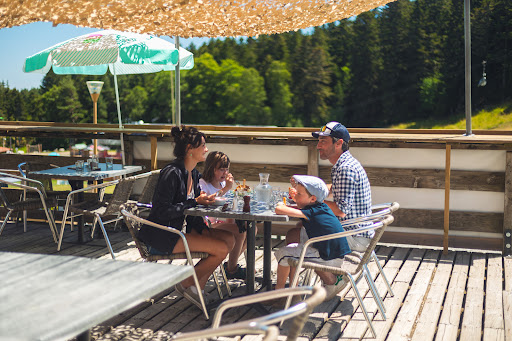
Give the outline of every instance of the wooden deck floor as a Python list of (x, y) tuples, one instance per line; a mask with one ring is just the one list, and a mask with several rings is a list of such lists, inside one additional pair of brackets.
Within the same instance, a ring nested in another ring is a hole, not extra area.
[[(372, 316), (379, 340), (443, 340), (512, 340), (512, 332), (509, 323), (512, 319), (512, 303), (511, 286), (512, 260), (495, 253), (471, 252), (462, 250), (452, 251), (445, 255), (439, 250), (415, 248), (392, 245), (380, 245), (376, 251), (395, 292), (393, 298), (387, 293), (384, 300), (387, 311), (386, 321), (376, 311), (376, 306), (363, 280), (357, 286), (365, 297), (365, 303)], [(166, 340), (171, 333), (203, 329), (209, 326), (198, 309), (190, 304), (172, 289), (153, 298), (152, 302), (146, 302), (107, 321), (93, 330), (93, 340)], [(320, 305), (311, 316), (303, 331), (301, 340), (357, 340), (371, 337), (352, 290), (340, 293), (340, 298)], [(0, 250), (35, 253), (58, 254), (46, 224), (31, 223), (27, 233), (22, 233), (22, 227), (10, 223), (0, 237)], [(76, 238), (76, 232), (66, 231), (62, 254), (98, 258), (110, 258), (102, 239), (82, 245), (72, 243)], [(139, 255), (127, 232), (111, 231), (109, 235), (119, 260), (140, 261)], [(225, 321), (230, 322), (254, 316), (255, 310), (244, 307), (227, 313)], [(230, 281), (234, 295), (242, 294), (246, 291), (242, 281)], [(386, 290), (382, 280), (379, 276), (376, 282), (380, 293), (384, 295)], [(262, 251), (257, 251), (257, 268), (261, 272), (262, 262)], [(207, 290), (214, 293), (214, 284), (209, 283)], [(274, 239), (275, 248), (283, 243), (278, 239)], [(286, 335), (286, 324), (280, 334)], [(253, 340), (249, 335), (242, 340)], [(115, 287), (104, 289), (115, 291)], [(375, 272), (375, 264), (370, 269)]]

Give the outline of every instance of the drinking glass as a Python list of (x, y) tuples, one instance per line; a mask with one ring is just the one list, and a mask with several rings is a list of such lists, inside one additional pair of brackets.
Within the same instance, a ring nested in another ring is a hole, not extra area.
[(105, 160), (106, 165), (106, 169), (112, 169), (113, 167), (113, 157), (106, 157)]
[(91, 160), (90, 162), (90, 166), (91, 170), (94, 170), (98, 168), (99, 161), (97, 156), (95, 155), (93, 155), (90, 160)]
[(83, 172), (84, 168), (84, 162), (83, 160), (79, 160), (75, 162), (75, 168), (76, 172)]

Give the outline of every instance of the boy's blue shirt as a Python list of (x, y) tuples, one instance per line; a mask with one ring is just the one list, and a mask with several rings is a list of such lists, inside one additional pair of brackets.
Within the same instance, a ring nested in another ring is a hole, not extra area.
[[(308, 219), (301, 218), (301, 220), (309, 238), (312, 238), (340, 232), (344, 232), (342, 225), (327, 204), (318, 202), (312, 205), (309, 205), (300, 210)], [(343, 256), (352, 252), (345, 237), (314, 243), (313, 245), (319, 252), (322, 259), (327, 260), (338, 258), (343, 258)]]

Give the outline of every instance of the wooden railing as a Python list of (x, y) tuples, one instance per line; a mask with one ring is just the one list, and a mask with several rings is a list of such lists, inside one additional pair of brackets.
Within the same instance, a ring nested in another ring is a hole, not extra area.
[[(394, 227), (385, 233), (384, 241), (499, 249), (506, 254), (510, 253), (510, 231), (512, 223), (511, 197), (512, 131), (474, 131), (474, 136), (464, 136), (464, 130), (402, 130), (380, 129), (349, 129), (352, 138), (351, 151), (365, 167), (372, 186), (373, 200), (400, 201), (401, 209), (396, 213)], [(286, 188), (291, 174), (306, 174), (317, 175), (330, 183), (330, 164), (319, 160), (316, 148), (316, 139), (311, 136), (313, 128), (197, 126), (207, 135), (207, 144), (210, 150), (225, 150), (232, 159), (231, 170), (236, 179), (258, 182), (258, 173), (263, 171), (271, 173), (271, 182)], [(89, 124), (74, 125), (45, 122), (0, 122), (0, 136), (11, 136), (59, 138), (87, 138), (118, 139), (120, 133), (124, 132), (127, 163), (145, 165), (147, 169), (160, 168), (172, 159), (172, 138), (170, 134), (171, 125), (126, 125), (123, 130), (114, 125), (103, 124), (96, 126)], [(0, 154), (0, 168), (15, 168), (19, 162), (42, 156)], [(75, 158), (63, 157), (51, 157), (54, 164), (62, 165), (74, 163)]]

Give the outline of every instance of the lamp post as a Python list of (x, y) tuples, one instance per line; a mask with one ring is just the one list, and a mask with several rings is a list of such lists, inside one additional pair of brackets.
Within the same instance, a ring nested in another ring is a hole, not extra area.
[[(104, 82), (100, 81), (87, 81), (87, 86), (91, 96), (93, 103), (93, 123), (97, 125), (97, 102)], [(97, 155), (97, 148), (98, 148), (96, 139), (94, 139), (93, 142), (93, 151), (94, 155)]]

